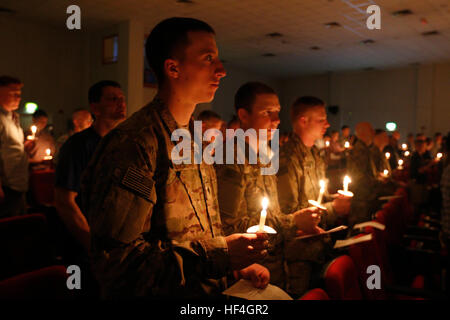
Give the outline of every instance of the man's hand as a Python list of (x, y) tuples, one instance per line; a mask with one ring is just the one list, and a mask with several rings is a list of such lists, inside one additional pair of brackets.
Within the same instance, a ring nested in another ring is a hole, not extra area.
[(297, 229), (301, 230), (304, 234), (314, 234), (318, 232), (316, 228), (319, 223), (321, 218), (321, 214), (319, 209), (315, 207), (308, 207), (310, 208), (305, 208), (298, 211), (294, 213), (294, 222), (297, 228)]
[(334, 210), (338, 216), (348, 216), (351, 206), (351, 197), (347, 197), (343, 195), (338, 194), (338, 195), (332, 202), (332, 206)]
[(252, 285), (256, 288), (262, 289), (266, 288), (270, 280), (270, 273), (268, 269), (261, 265), (255, 263), (251, 265), (246, 268), (242, 269), (237, 272), (237, 277), (238, 279), (242, 278), (251, 281)]
[(35, 141), (33, 140), (26, 140), (24, 143), (24, 149), (29, 156), (31, 155), (31, 153), (35, 146)]
[(258, 233), (254, 234), (233, 234), (226, 237), (225, 238), (228, 248), (232, 270), (239, 270), (244, 268), (264, 258), (267, 254), (268, 240), (267, 242), (268, 236), (266, 233)]

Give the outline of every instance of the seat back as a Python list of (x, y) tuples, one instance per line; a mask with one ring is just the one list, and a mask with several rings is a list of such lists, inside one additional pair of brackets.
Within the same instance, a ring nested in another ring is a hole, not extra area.
[(38, 170), (30, 172), (30, 191), (34, 205), (39, 206), (53, 206), (54, 204), (55, 173), (55, 169), (48, 169), (44, 170)]
[(316, 289), (312, 289), (305, 293), (299, 300), (330, 300), (329, 296), (328, 295), (323, 289), (319, 288), (314, 288)]
[(342, 255), (333, 260), (326, 269), (324, 277), (325, 279), (326, 291), (331, 299), (336, 300), (358, 300), (362, 299), (361, 293), (358, 280), (358, 272), (352, 259), (347, 255)]

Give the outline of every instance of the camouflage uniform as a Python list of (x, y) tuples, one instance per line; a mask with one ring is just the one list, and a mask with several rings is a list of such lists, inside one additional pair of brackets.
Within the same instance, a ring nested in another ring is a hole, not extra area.
[(370, 148), (371, 156), (373, 162), (375, 166), (377, 172), (383, 172), (386, 168), (390, 173), (391, 171), (391, 167), (389, 162), (386, 158), (384, 154), (380, 151), (378, 147), (373, 144), (372, 144)]
[(354, 194), (354, 198), (352, 200), (352, 206), (349, 218), (350, 225), (370, 220), (377, 201), (377, 190), (381, 188), (381, 183), (377, 180), (378, 174), (374, 160), (371, 154), (371, 147), (366, 145), (363, 141), (358, 140), (351, 151), (350, 156), (348, 159), (348, 168), (349, 174), (352, 180), (352, 190)]
[(273, 175), (262, 175), (260, 170), (263, 164), (249, 164), (247, 154), (244, 164), (237, 164), (236, 158), (233, 164), (216, 165), (216, 170), (218, 181), (220, 211), (225, 233), (230, 234), (238, 232), (245, 232), (249, 227), (259, 224), (262, 207), (261, 201), (264, 196), (268, 197), (269, 205), (267, 212), (266, 224), (277, 231), (277, 235), (270, 239), (269, 253), (267, 257), (261, 264), (267, 267), (270, 271), (272, 283), (284, 289), (294, 295), (301, 295), (308, 289), (309, 285), (311, 268), (303, 267), (301, 272), (292, 272), (288, 262), (303, 263), (299, 261), (317, 256), (317, 250), (311, 251), (312, 246), (307, 246), (305, 241), (299, 241), (295, 239), (296, 228), (292, 220), (293, 214), (282, 214), (279, 206), (277, 192), (277, 177)]
[[(288, 142), (283, 145), (280, 149), (280, 164), (277, 181), (278, 197), (282, 212), (287, 213), (291, 213), (312, 206), (308, 203), (308, 199), (317, 200), (320, 191), (319, 180), (325, 178), (325, 164), (316, 147), (307, 148), (298, 136), (294, 133), (290, 133)], [(302, 294), (308, 289), (313, 278), (319, 276), (323, 264), (330, 258), (331, 242), (329, 237), (323, 237), (319, 239), (315, 238), (301, 240), (295, 239), (286, 245), (286, 259), (289, 271), (289, 282), (291, 286), (298, 294)], [(326, 202), (323, 204), (327, 209), (327, 213), (322, 213), (321, 226), (326, 229), (337, 221), (331, 202)], [(303, 252), (300, 258), (290, 255), (291, 248)]]
[(102, 139), (83, 177), (82, 201), (83, 211), (87, 213), (92, 235), (91, 259), (93, 270), (102, 288), (103, 297), (110, 298), (137, 296), (156, 297), (194, 298), (217, 294), (224, 289), (224, 278), (228, 273), (230, 265), (226, 242), (223, 236), (217, 200), (217, 185), (214, 167), (204, 164), (174, 164), (171, 159), (171, 152), (175, 143), (171, 141), (171, 133), (178, 127), (164, 103), (157, 98), (124, 122)]
[[(279, 200), (282, 212), (286, 213), (290, 213), (312, 206), (308, 203), (308, 199), (315, 200), (318, 198), (320, 190), (319, 180), (326, 179), (325, 172), (325, 163), (318, 150), (315, 146), (308, 148), (295, 133), (290, 133), (289, 141), (280, 148), (280, 165), (278, 173), (278, 188)], [(322, 215), (322, 224), (325, 228), (334, 225), (336, 218), (331, 202), (326, 202), (322, 204), (327, 208), (327, 213)]]

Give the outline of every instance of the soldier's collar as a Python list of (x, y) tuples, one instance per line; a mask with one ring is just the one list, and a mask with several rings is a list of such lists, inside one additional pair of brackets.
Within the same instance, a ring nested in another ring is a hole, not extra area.
[[(158, 95), (153, 99), (152, 103), (155, 107), (157, 112), (160, 116), (167, 128), (170, 134), (177, 129), (181, 128), (183, 127), (179, 126), (173, 117), (164, 101), (162, 101), (160, 97)], [(189, 130), (192, 135), (193, 131), (193, 121), (192, 117), (189, 123)]]

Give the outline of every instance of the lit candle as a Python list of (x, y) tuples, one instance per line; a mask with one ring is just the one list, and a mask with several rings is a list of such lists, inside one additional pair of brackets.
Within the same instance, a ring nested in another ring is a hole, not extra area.
[(327, 147), (331, 146), (330, 145), (330, 142), (329, 141), (325, 141), (326, 148)]
[(402, 145), (402, 149), (405, 150), (407, 150), (407, 144), (403, 143)]
[(345, 141), (344, 146), (345, 148), (349, 148), (350, 147), (350, 143), (347, 141)]
[(391, 153), (387, 152), (385, 154), (386, 159), (390, 159), (390, 154)]
[(399, 159), (398, 162), (398, 168), (401, 169), (402, 169), (402, 166), (404, 161), (401, 159)]
[(388, 176), (389, 172), (386, 168), (383, 172), (383, 174), (386, 178)]
[(33, 140), (35, 139), (35, 135), (37, 131), (37, 127), (34, 125), (32, 125), (31, 128), (32, 135), (28, 135), (27, 138), (29, 140)]
[(441, 153), (437, 153), (436, 158), (438, 160), (440, 160), (442, 158), (443, 154)]
[(263, 208), (261, 212), (259, 227), (259, 231), (264, 231), (264, 227), (267, 214), (267, 212), (266, 210), (268, 206), (268, 202), (269, 202), (267, 197), (264, 197), (262, 201), (262, 208)]
[(324, 192), (325, 192), (325, 186), (326, 184), (324, 180), (320, 180), (319, 182), (320, 186), (320, 190), (318, 199), (317, 201), (319, 205), (321, 204)]
[(405, 151), (404, 154), (405, 157), (407, 157), (411, 154), (410, 153), (409, 151)]
[(348, 185), (351, 181), (351, 179), (347, 176), (345, 176), (344, 179), (343, 184), (344, 182), (344, 192), (348, 192)]
[(48, 147), (45, 151), (46, 152), (46, 156), (44, 156), (44, 160), (52, 160), (51, 151)]

